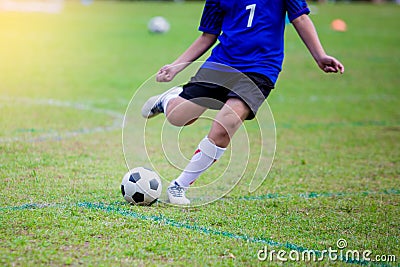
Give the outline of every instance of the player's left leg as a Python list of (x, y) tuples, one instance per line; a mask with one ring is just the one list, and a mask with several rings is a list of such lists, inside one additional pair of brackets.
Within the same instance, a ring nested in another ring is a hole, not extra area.
[(165, 111), (166, 118), (172, 125), (180, 127), (189, 125), (196, 121), (205, 111), (207, 108), (199, 105), (193, 102), (182, 97), (179, 96), (168, 101), (168, 105)]
[(171, 182), (171, 184), (167, 191), (170, 203), (183, 205), (186, 204), (190, 204), (190, 200), (185, 197), (185, 190), (206, 170), (217, 160), (222, 156), (231, 139), (234, 134), (251, 112), (248, 106), (241, 100), (237, 98), (229, 98), (221, 110), (218, 112), (207, 137), (206, 137), (201, 141), (190, 162), (185, 169), (177, 179)]
[(167, 108), (168, 103), (170, 100), (175, 98), (179, 96), (179, 95), (182, 91), (182, 87), (177, 86), (170, 89), (162, 94), (151, 97), (146, 101), (142, 107), (141, 113), (144, 118), (151, 118), (156, 116), (164, 112)]

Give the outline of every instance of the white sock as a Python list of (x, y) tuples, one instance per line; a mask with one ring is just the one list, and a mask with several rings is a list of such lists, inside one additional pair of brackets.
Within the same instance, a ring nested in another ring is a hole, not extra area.
[(172, 93), (167, 94), (162, 101), (162, 102), (164, 113), (166, 116), (167, 107), (168, 103), (170, 100), (175, 98), (179, 96), (179, 94), (183, 91), (182, 87), (178, 92)]
[(176, 182), (181, 186), (187, 188), (206, 170), (217, 160), (222, 156), (226, 149), (227, 148), (222, 148), (217, 146), (210, 141), (207, 136), (199, 143), (198, 148), (192, 158), (190, 162), (185, 169), (178, 178), (170, 183), (173, 184)]

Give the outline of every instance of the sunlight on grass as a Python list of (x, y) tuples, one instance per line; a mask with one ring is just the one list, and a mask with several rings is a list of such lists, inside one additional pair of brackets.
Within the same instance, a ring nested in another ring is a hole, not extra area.
[[(374, 254), (399, 255), (400, 151), (400, 75), (400, 60), (398, 21), (400, 7), (395, 5), (341, 4), (317, 5), (319, 14), (311, 15), (327, 52), (341, 59), (347, 68), (344, 75), (326, 75), (319, 70), (291, 26), (286, 29), (286, 56), (281, 77), (268, 100), (277, 126), (277, 149), (270, 173), (260, 188), (253, 195), (248, 192), (249, 177), (245, 177), (227, 196), (209, 205), (188, 209), (173, 208), (161, 203), (148, 207), (131, 206), (124, 202), (120, 190), (120, 183), (126, 171), (121, 139), (122, 115), (135, 91), (162, 66), (173, 61), (198, 35), (197, 30), (203, 3), (119, 2), (101, 1), (86, 5), (74, 1), (67, 2), (60, 14), (0, 12), (0, 168), (0, 264), (5, 266), (116, 265), (142, 266), (147, 265), (253, 266), (269, 264), (257, 260), (257, 252), (266, 245), (273, 249), (308, 249), (319, 251), (334, 246), (339, 238), (347, 239), (349, 249), (372, 250)], [(179, 172), (168, 163), (160, 148), (159, 117), (149, 122), (146, 135), (149, 154), (158, 165), (163, 176), (173, 179)], [(198, 142), (208, 132), (209, 122), (200, 122), (182, 130), (179, 139), (180, 149), (186, 157), (190, 156)], [(232, 179), (236, 179), (244, 164), (224, 157), (198, 181), (199, 186), (211, 182), (227, 165)], [(150, 34), (146, 27), (148, 20), (155, 15), (163, 15), (171, 24), (170, 33), (163, 35)], [(147, 154), (136, 151), (133, 146), (128, 156), (138, 166), (148, 161)], [(329, 23), (338, 17), (347, 22), (348, 32), (333, 32)], [(255, 121), (245, 124), (254, 148), (259, 145)], [(128, 138), (143, 137), (144, 131), (135, 127), (143, 121), (130, 124)], [(309, 266), (343, 266), (346, 262), (325, 260), (319, 263), (307, 262)], [(136, 99), (135, 108), (139, 110), (144, 99)], [(248, 168), (254, 170), (257, 162), (249, 161)], [(305, 262), (290, 262), (296, 266), (303, 266)], [(274, 260), (271, 265), (281, 266), (282, 262)], [(178, 139), (174, 135), (163, 138)]]

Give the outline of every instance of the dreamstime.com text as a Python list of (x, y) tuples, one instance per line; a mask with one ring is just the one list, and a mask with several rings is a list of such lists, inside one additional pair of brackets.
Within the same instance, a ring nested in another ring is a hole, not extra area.
[(257, 256), (258, 260), (263, 261), (298, 262), (302, 261), (307, 262), (317, 262), (325, 260), (333, 261), (360, 262), (396, 262), (396, 255), (374, 255), (372, 250), (362, 250), (364, 251), (346, 249), (347, 247), (347, 241), (344, 239), (339, 239), (336, 243), (336, 248), (328, 247), (328, 249), (323, 250), (319, 251), (311, 250), (302, 250), (304, 251), (292, 250), (289, 251), (285, 250), (280, 250), (270, 249), (266, 246), (262, 249), (258, 251)]

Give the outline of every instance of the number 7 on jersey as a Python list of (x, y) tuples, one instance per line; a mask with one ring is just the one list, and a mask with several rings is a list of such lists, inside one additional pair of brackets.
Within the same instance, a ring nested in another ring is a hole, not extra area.
[(246, 5), (246, 10), (249, 10), (250, 8), (250, 12), (248, 21), (247, 26), (248, 28), (252, 26), (252, 21), (253, 23), (254, 16), (256, 5), (257, 4), (252, 4), (247, 6)]

